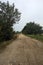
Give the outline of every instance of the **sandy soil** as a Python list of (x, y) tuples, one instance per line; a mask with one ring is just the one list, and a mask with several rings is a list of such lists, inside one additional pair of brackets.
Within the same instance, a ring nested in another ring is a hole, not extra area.
[(23, 36), (25, 35), (20, 34), (17, 39), (18, 40), (13, 41), (10, 45), (9, 44), (1, 54), (0, 52), (0, 65), (43, 65), (43, 43), (41, 43), (41, 42), (36, 40), (29, 37)]

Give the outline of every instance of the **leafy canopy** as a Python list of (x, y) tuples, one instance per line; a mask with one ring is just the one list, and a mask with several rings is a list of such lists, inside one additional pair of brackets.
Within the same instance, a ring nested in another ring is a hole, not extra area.
[(13, 26), (12, 28), (13, 24), (14, 24), (20, 20), (21, 13), (19, 12), (17, 8), (15, 8), (14, 4), (14, 2), (11, 6), (7, 0), (7, 3), (3, 2), (0, 1), (0, 41), (3, 40), (11, 39), (13, 35), (12, 36), (13, 32)]
[(33, 22), (29, 22), (31, 23), (27, 23), (25, 27), (23, 28), (22, 33), (27, 34), (41, 34), (42, 32), (42, 26), (40, 26), (40, 25)]

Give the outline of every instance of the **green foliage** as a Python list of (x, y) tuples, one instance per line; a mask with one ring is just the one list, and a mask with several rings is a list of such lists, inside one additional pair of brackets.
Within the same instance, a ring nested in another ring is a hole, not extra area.
[(22, 14), (18, 11), (19, 10), (15, 8), (14, 4), (10, 5), (8, 1), (6, 2), (8, 3), (2, 2), (0, 0), (0, 41), (8, 40), (12, 38), (13, 36), (13, 24), (14, 24), (18, 21), (20, 20), (20, 15)]
[(29, 24), (28, 22), (24, 28), (23, 27), (22, 33), (27, 34), (41, 34), (42, 32), (42, 27), (40, 25), (33, 22), (33, 24), (31, 21)]
[(43, 42), (43, 35), (26, 35), (32, 38), (34, 38), (38, 40)]

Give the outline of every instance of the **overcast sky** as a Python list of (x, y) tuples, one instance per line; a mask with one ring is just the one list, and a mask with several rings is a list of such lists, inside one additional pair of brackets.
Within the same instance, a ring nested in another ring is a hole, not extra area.
[[(26, 24), (28, 22), (32, 21), (33, 23), (33, 21), (43, 26), (43, 0), (8, 0), (12, 5), (12, 3), (15, 3), (15, 7), (19, 9), (18, 10), (22, 13), (21, 16), (21, 21), (20, 19), (19, 23), (17, 23), (14, 27), (15, 30), (17, 31), (21, 31)], [(0, 0), (1, 1), (5, 1), (3, 2), (8, 1), (6, 0)]]

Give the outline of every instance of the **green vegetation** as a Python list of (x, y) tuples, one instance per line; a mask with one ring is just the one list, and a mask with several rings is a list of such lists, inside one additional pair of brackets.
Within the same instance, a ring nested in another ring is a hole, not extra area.
[(42, 36), (43, 32), (42, 26), (40, 26), (40, 25), (33, 22), (29, 22), (29, 24), (28, 22), (24, 28), (23, 27), (22, 33), (30, 37), (34, 38), (43, 42), (43, 34)]
[(26, 35), (29, 37), (34, 38), (38, 40), (43, 42), (43, 35)]
[(42, 26), (40, 26), (40, 25), (33, 22), (29, 22), (31, 23), (27, 23), (25, 27), (23, 28), (22, 33), (27, 34), (42, 34), (43, 33)]
[(12, 39), (10, 40), (5, 41), (1, 42), (0, 43), (0, 52), (1, 52), (10, 44), (15, 40), (17, 39), (17, 34), (14, 34)]
[(7, 0), (7, 3), (3, 2), (0, 1), (0, 42), (8, 40), (11, 40), (12, 39), (14, 34), (12, 33), (14, 33), (13, 30), (13, 24), (14, 24), (20, 20), (20, 15), (22, 14), (18, 11), (19, 10), (15, 8), (14, 4), (14, 2), (11, 6)]

